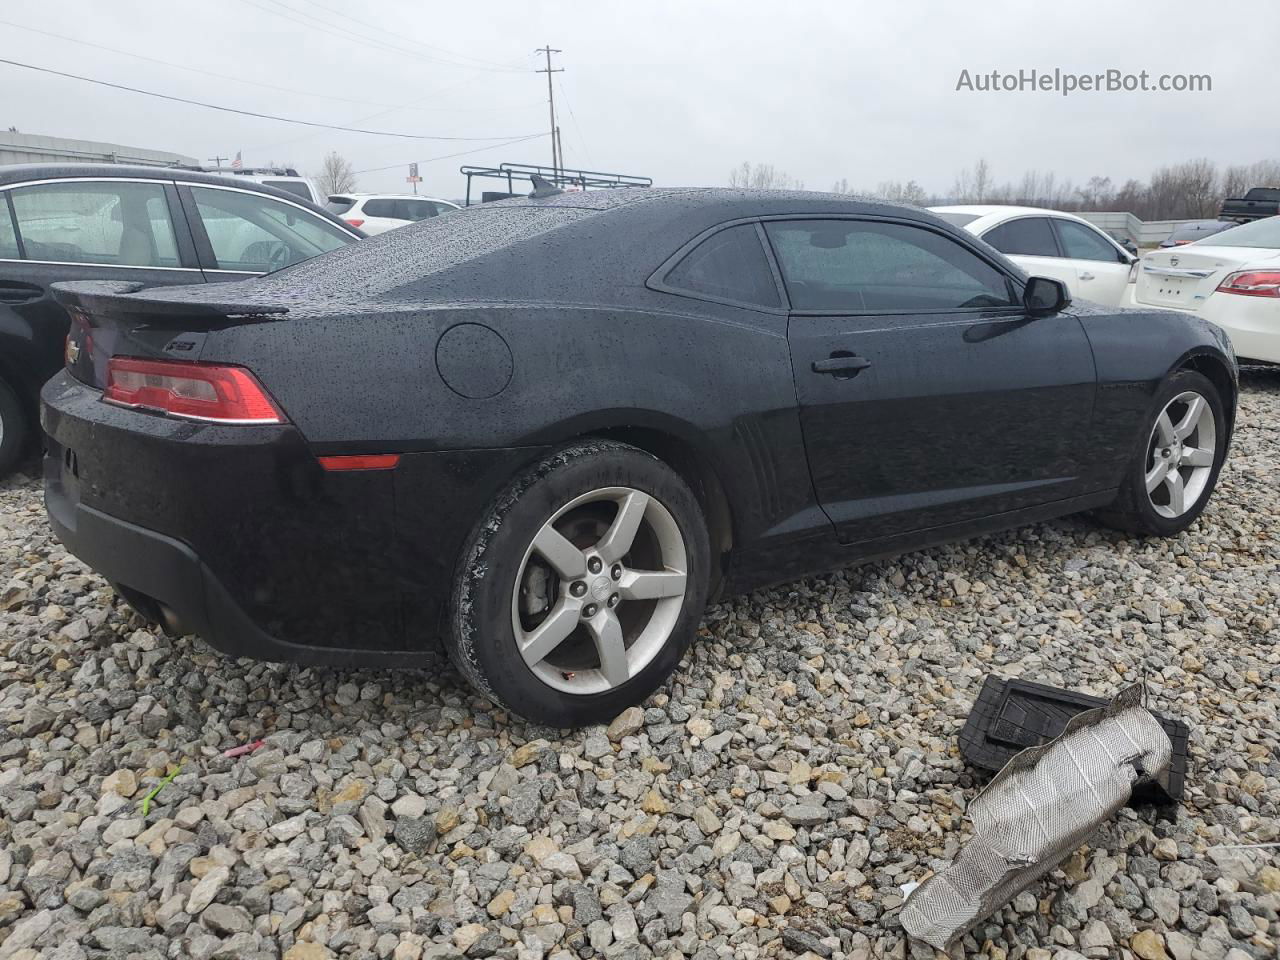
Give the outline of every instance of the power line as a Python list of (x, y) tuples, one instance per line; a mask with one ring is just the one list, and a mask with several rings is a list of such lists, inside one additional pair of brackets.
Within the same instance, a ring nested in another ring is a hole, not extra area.
[(308, 0), (312, 5), (327, 11), (331, 14), (376, 32), (385, 34), (421, 47), (439, 52), (452, 57), (473, 61), (477, 64), (487, 65), (505, 70), (514, 70), (519, 69), (522, 73), (524, 68), (517, 68), (509, 63), (501, 63), (453, 51), (414, 39), (401, 36), (397, 33), (360, 20), (340, 10), (314, 0)]
[[(347, 122), (348, 125), (358, 124), (405, 109), (412, 108), (423, 99), (428, 99), (467, 83), (475, 79), (479, 74), (468, 74), (462, 78), (440, 87), (427, 92), (423, 97), (418, 97), (411, 101), (369, 114), (364, 115)], [(252, 148), (256, 150), (267, 150), (294, 143), (314, 137), (319, 134), (309, 132), (283, 141), (274, 142), (265, 146)]]
[(568, 100), (563, 79), (559, 79), (558, 83), (560, 87), (562, 99), (569, 114), (576, 133), (588, 163), (594, 167), (594, 163), (584, 137), (578, 124), (570, 102)]
[(365, 134), (407, 139), (449, 141), (469, 141), (473, 142), (504, 139), (504, 136), (486, 137), (468, 137), (427, 135), (371, 130), (284, 117), (218, 105), (104, 81), (16, 61), (0, 58), (0, 63), (116, 89), (180, 103), (241, 115), (313, 127)]
[(392, 106), (389, 104), (353, 99), (293, 89), (209, 71), (99, 44), (12, 22), (0, 20), (0, 24), (28, 31), (57, 39), (172, 68), (179, 69), (223, 80), (228, 80), (282, 92), (362, 105), (383, 106)]
[(526, 73), (522, 68), (483, 67), (435, 57), (380, 40), (376, 38), (353, 33), (349, 29), (335, 26), (277, 0), (264, 0), (273, 7), (263, 7), (253, 0), (240, 0), (245, 4), (262, 12), (273, 14), (289, 21), (349, 42), (354, 42), (382, 50), (395, 52), (421, 61), (438, 63), (450, 66), (494, 72)]
[(539, 133), (505, 142), (430, 158), (424, 160), (414, 161), (375, 168), (353, 171), (353, 175), (376, 172), (405, 167), (411, 162), (424, 164), (440, 160), (449, 159), (487, 150), (494, 149), (543, 137), (549, 135), (545, 133)]

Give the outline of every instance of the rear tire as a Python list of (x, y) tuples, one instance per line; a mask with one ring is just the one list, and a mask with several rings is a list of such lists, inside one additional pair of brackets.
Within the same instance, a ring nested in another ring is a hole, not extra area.
[(26, 447), (28, 432), (27, 418), (17, 396), (5, 381), (0, 380), (0, 477), (6, 476), (17, 463)]
[(1201, 515), (1212, 493), (1226, 455), (1229, 436), (1229, 421), (1218, 389), (1208, 378), (1194, 371), (1182, 370), (1171, 376), (1158, 390), (1115, 503), (1095, 514), (1103, 524), (1139, 535), (1169, 537), (1183, 532)]
[(518, 478), (498, 498), (473, 531), (457, 568), (445, 644), (456, 667), (478, 691), (499, 705), (536, 722), (561, 728), (609, 721), (623, 709), (644, 700), (673, 673), (693, 637), (706, 603), (710, 552), (708, 536), (700, 505), (683, 480), (661, 461), (639, 449), (612, 441), (588, 440), (555, 452)]

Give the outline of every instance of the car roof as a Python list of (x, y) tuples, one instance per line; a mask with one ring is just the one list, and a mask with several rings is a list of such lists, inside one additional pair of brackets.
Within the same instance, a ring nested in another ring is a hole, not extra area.
[(453, 204), (453, 202), (445, 199), (423, 194), (364, 193), (355, 193), (348, 192), (331, 194), (330, 197), (338, 196), (360, 200), (375, 199), (396, 199), (419, 200), (436, 201)]
[(1072, 213), (1049, 208), (1014, 205), (948, 205), (946, 206), (930, 206), (929, 210), (936, 213), (961, 213), (984, 219), (997, 217), (1006, 218), (1031, 215), (1060, 217), (1087, 223), (1088, 221)]
[[(234, 186), (249, 192), (259, 193), (278, 199), (301, 205), (350, 232), (363, 236), (360, 232), (326, 210), (294, 193), (265, 185), (247, 175), (221, 175), (177, 167), (113, 164), (67, 163), (27, 164), (0, 165), (0, 190), (11, 185), (35, 181), (86, 178), (173, 180), (177, 182), (213, 186)], [(299, 177), (272, 177), (272, 179), (306, 179)]]

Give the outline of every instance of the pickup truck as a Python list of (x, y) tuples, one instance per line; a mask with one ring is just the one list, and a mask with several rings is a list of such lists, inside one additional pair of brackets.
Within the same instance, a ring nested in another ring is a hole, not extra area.
[(1218, 219), (1240, 222), (1247, 222), (1280, 214), (1280, 187), (1256, 187), (1249, 190), (1243, 198), (1225, 199)]

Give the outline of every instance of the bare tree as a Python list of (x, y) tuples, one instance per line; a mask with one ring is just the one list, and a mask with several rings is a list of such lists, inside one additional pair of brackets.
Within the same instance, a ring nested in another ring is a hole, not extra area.
[(326, 196), (333, 194), (347, 193), (355, 189), (356, 181), (352, 166), (349, 161), (335, 151), (330, 151), (324, 159), (321, 171), (317, 177), (317, 183), (322, 194)]
[(874, 196), (891, 202), (923, 206), (927, 203), (928, 199), (922, 187), (915, 180), (910, 180), (905, 183), (897, 181), (886, 181), (879, 184), (874, 192)]
[(804, 184), (787, 173), (778, 170), (771, 164), (758, 163), (754, 165), (746, 161), (729, 172), (729, 186), (750, 189), (790, 189), (799, 190), (804, 189)]
[(980, 158), (974, 168), (973, 183), (973, 189), (977, 203), (987, 202), (992, 186), (990, 168), (985, 158)]

